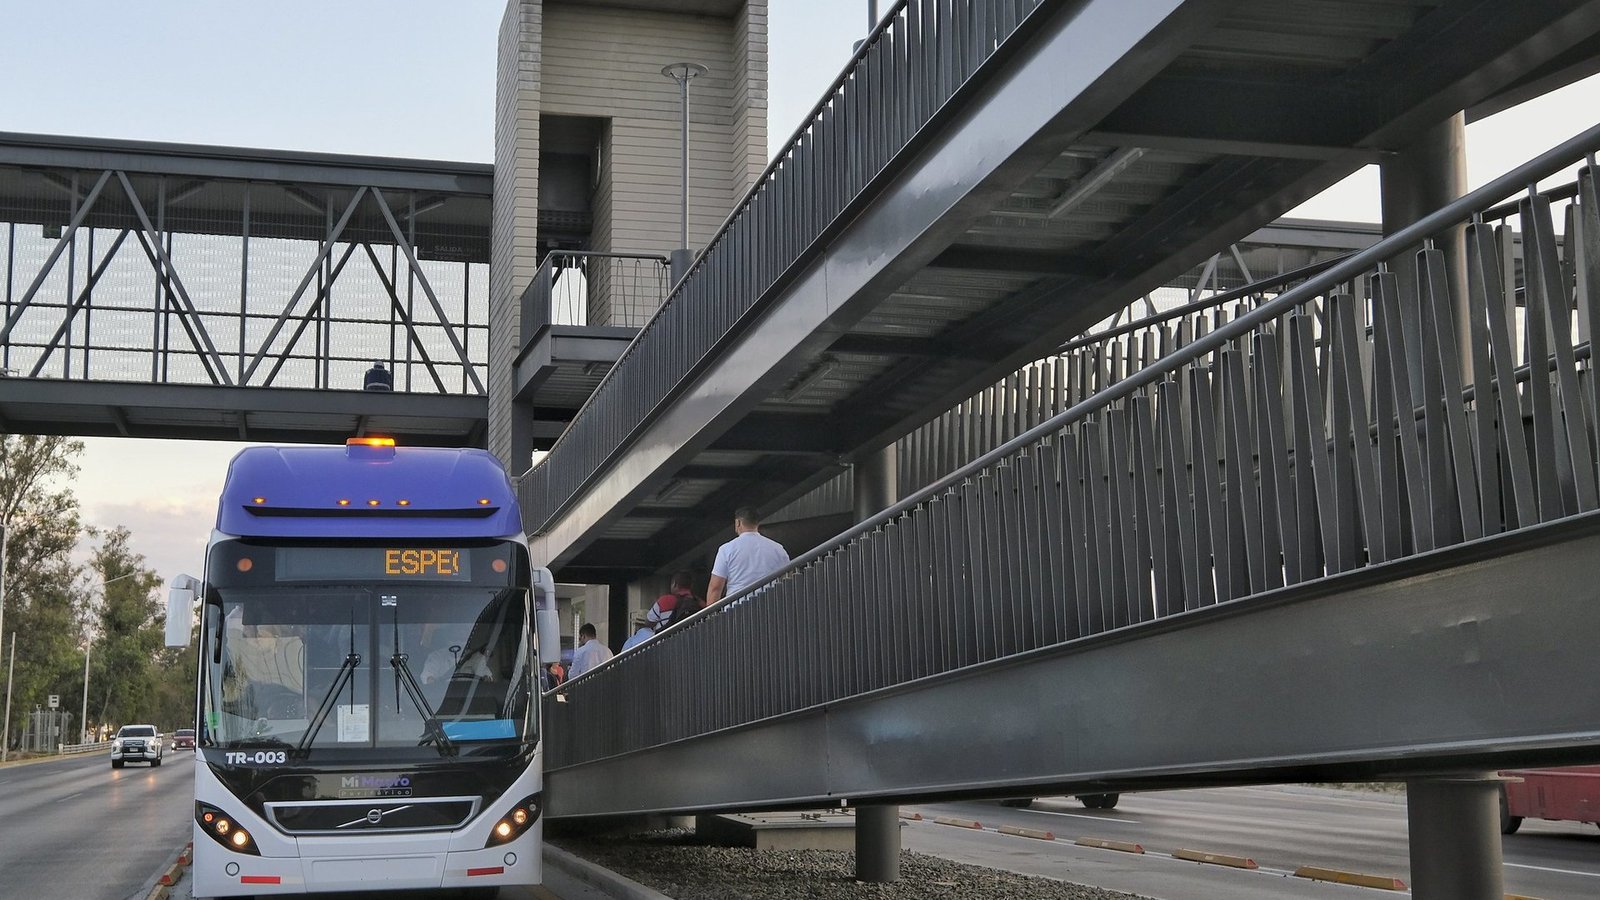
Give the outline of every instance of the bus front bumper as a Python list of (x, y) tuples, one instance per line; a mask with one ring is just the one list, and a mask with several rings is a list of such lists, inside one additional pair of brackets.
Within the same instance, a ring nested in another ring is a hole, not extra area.
[(240, 854), (218, 846), (197, 831), (193, 872), (195, 896), (214, 897), (344, 891), (411, 890), (539, 884), (542, 879), (540, 852), (542, 827), (537, 826), (507, 844), (486, 849), (408, 853), (403, 841), (363, 842), (340, 841), (337, 846), (317, 846), (317, 841), (301, 839), (301, 857), (270, 857)]

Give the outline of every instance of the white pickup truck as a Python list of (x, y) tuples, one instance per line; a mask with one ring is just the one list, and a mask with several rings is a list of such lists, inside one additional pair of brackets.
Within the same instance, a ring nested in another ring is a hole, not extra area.
[(127, 761), (148, 761), (153, 767), (161, 765), (163, 753), (162, 736), (155, 726), (146, 724), (122, 726), (112, 741), (111, 754), (111, 766), (115, 769), (122, 768)]

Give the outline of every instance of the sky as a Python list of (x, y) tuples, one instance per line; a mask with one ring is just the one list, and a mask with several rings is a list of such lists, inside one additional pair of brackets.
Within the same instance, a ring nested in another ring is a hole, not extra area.
[[(277, 0), (271, 3), (224, 3), (213, 0), (0, 0), (0, 131), (8, 131), (492, 163), (496, 38), (505, 0)], [(89, 522), (102, 526), (125, 525), (133, 531), (133, 546), (165, 579), (182, 572), (198, 575), (226, 465), (238, 444), (89, 438), (75, 489)], [(772, 144), (785, 140), (837, 74), (866, 28), (866, 0), (769, 0), (769, 133)], [(1476, 186), (1591, 125), (1600, 104), (1600, 79), (1592, 79), (1468, 127), (1469, 186)], [(1377, 221), (1379, 179), (1371, 166), (1292, 213), (1313, 218)]]

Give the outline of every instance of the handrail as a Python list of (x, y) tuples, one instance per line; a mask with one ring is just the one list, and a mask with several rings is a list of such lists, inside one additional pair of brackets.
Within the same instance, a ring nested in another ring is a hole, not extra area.
[[(1393, 256), (1395, 247), (1419, 245), (1432, 236), (1471, 217), (1475, 207), (1499, 199), (1553, 175), (1573, 162), (1600, 150), (1600, 125), (1596, 125), (1460, 198), (1402, 228), (1372, 246), (1338, 260), (1320, 274), (1237, 317), (1203, 337), (1167, 355), (1002, 444), (872, 516), (818, 545), (740, 592), (721, 599), (685, 621), (689, 623), (713, 611), (724, 609), (875, 529), (1045, 437), (1152, 384), (1193, 359), (1218, 351), (1234, 340)], [(580, 683), (592, 673), (585, 673), (567, 684)]]
[[(521, 477), (525, 513), (543, 517), (529, 528), (536, 532), (573, 503), (583, 490), (706, 359), (718, 344), (738, 329), (754, 305), (794, 267), (884, 173), (892, 169), (902, 152), (1012, 39), (1027, 30), (1044, 0), (980, 0), (948, 8), (931, 0), (897, 0), (747, 193), (657, 311), (602, 379), (547, 455)], [(936, 67), (940, 77), (928, 90), (894, 101), (905, 106), (892, 117), (871, 104), (901, 72), (897, 66)], [(740, 290), (704, 298), (707, 266), (713, 278), (736, 280)], [(882, 128), (850, 129), (843, 121), (860, 116), (883, 117)], [(639, 363), (645, 335), (655, 336), (648, 360)], [(741, 238), (762, 252), (737, 253)], [(882, 46), (916, 51), (890, 58)], [(810, 178), (798, 191), (794, 178)]]
[(1104, 331), (1088, 333), (1067, 342), (1058, 349), (1058, 353), (1067, 353), (1177, 318), (1267, 291), (1276, 286), (1281, 286), (1319, 274), (1344, 257), (1340, 256), (1265, 278), (1226, 292), (1199, 299)]

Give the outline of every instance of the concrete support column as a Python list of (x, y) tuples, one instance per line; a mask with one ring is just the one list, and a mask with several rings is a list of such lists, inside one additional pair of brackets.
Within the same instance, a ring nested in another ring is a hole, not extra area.
[(1502, 872), (1502, 845), (1499, 827), (1499, 803), (1501, 780), (1489, 772), (1459, 776), (1414, 779), (1407, 782), (1408, 822), (1412, 895), (1417, 900), (1501, 900), (1505, 896)]
[[(898, 881), (899, 876), (899, 856), (902, 847), (898, 805), (869, 805), (856, 807), (855, 828), (856, 875), (857, 881), (883, 883)], [(858, 521), (863, 520), (892, 505), (898, 500), (898, 476), (896, 447), (891, 445), (866, 456), (856, 462), (853, 473), (853, 510)]]
[(630, 635), (631, 618), (629, 612), (628, 583), (620, 581), (613, 581), (608, 586), (608, 611), (607, 634), (598, 636), (614, 653), (620, 652), (623, 644)]
[[(1381, 202), (1384, 234), (1388, 235), (1463, 196), (1467, 189), (1464, 113), (1459, 113), (1426, 131), (1412, 144), (1398, 151), (1381, 165)], [(1436, 236), (1435, 243), (1444, 253), (1454, 307), (1458, 346), (1464, 351), (1470, 346), (1470, 312), (1466, 298), (1466, 274), (1464, 226), (1458, 226)], [(1421, 345), (1421, 312), (1414, 295), (1417, 282), (1415, 248), (1411, 248), (1390, 263), (1402, 290), (1402, 326), (1407, 345), (1414, 353)], [(1413, 366), (1413, 390), (1421, 391), (1420, 368)]]

